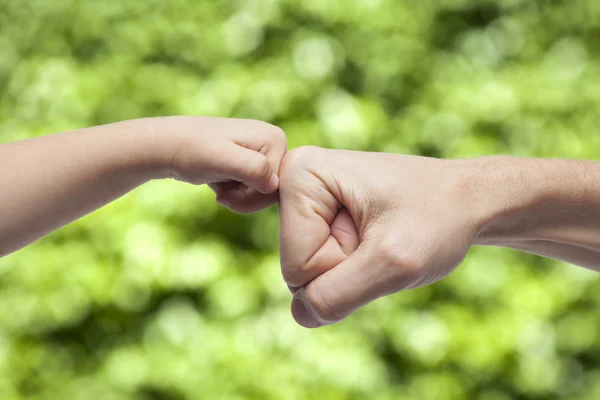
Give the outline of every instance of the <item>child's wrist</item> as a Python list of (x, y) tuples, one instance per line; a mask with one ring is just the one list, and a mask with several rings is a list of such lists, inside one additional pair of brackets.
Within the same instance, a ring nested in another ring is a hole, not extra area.
[(175, 155), (179, 147), (179, 135), (168, 128), (165, 117), (157, 117), (153, 118), (143, 118), (125, 122), (132, 124), (132, 133), (137, 136), (137, 141), (140, 145), (136, 150), (140, 159), (140, 163), (146, 170), (148, 180), (166, 179), (172, 177), (172, 166)]

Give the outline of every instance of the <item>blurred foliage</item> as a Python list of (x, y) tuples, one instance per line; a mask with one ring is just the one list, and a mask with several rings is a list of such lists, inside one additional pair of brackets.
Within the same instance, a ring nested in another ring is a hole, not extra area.
[[(473, 249), (464, 264), (442, 283), (379, 300), (338, 325), (314, 331), (297, 327), (288, 312), (290, 296), (280, 277), (277, 246), (278, 218), (275, 208), (252, 216), (237, 216), (217, 206), (208, 189), (167, 181), (148, 184), (101, 210), (0, 261), (0, 399), (32, 399), (287, 399), (471, 399), (486, 400), (567, 398), (575, 400), (600, 398), (600, 282), (595, 273), (556, 262), (500, 249)], [(147, 116), (187, 114), (260, 118), (284, 127), (292, 148), (303, 144), (448, 157), (467, 157), (503, 153), (526, 156), (597, 158), (600, 154), (600, 3), (596, 0), (222, 0), (218, 1), (162, 0), (0, 0), (0, 141), (6, 142), (70, 129)]]

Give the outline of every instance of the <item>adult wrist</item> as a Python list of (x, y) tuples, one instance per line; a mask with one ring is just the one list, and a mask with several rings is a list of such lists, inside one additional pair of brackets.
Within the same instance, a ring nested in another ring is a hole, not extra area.
[(468, 198), (470, 202), (476, 231), (475, 244), (480, 245), (509, 246), (513, 243), (533, 239), (541, 239), (535, 237), (537, 228), (548, 216), (548, 203), (552, 198), (554, 189), (551, 181), (547, 175), (547, 167), (542, 160), (500, 156), (491, 156), (465, 161), (466, 178), (470, 192)]
[(586, 225), (585, 214), (597, 206), (596, 199), (589, 196), (590, 177), (585, 174), (590, 165), (579, 161), (508, 157), (484, 157), (471, 162), (471, 179), (476, 183), (473, 197), (476, 203), (478, 231), (475, 244), (517, 247), (522, 243), (534, 241), (568, 242), (574, 239), (572, 230), (569, 234), (567, 226), (574, 225), (581, 227)]

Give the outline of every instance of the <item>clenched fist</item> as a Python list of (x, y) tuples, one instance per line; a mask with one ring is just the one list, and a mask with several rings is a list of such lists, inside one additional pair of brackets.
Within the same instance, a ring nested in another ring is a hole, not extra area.
[(154, 150), (158, 177), (171, 177), (181, 181), (196, 184), (208, 184), (217, 195), (218, 202), (239, 213), (251, 213), (272, 205), (278, 200), (278, 172), (280, 163), (287, 151), (287, 143), (285, 134), (280, 128), (261, 121), (242, 119), (184, 116), (153, 118), (144, 121), (152, 135), (157, 136), (158, 150)]
[(294, 293), (292, 312), (297, 322), (306, 327), (316, 327), (340, 321), (358, 308), (381, 296), (430, 284), (446, 276), (461, 262), (472, 245), (488, 245), (506, 247), (563, 261), (600, 271), (600, 163), (587, 161), (502, 157), (483, 157), (471, 160), (443, 160), (414, 156), (334, 150), (306, 147), (291, 151), (283, 160), (280, 172), (281, 258), (283, 276)]
[(284, 159), (280, 173), (281, 259), (283, 277), (294, 293), (292, 312), (297, 322), (306, 327), (317, 327), (339, 321), (360, 307), (382, 296), (435, 282), (448, 274), (462, 261), (474, 240), (478, 225), (474, 206), (462, 195), (468, 183), (461, 179), (465, 168), (460, 162), (391, 154), (331, 150), (314, 147), (304, 147), (291, 151)]

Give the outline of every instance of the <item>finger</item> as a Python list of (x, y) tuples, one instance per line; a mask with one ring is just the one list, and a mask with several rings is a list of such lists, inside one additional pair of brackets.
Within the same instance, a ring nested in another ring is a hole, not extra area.
[(243, 183), (248, 187), (253, 189), (261, 193), (271, 193), (277, 190), (279, 185), (279, 180), (277, 175), (274, 171), (270, 161), (268, 157), (260, 152), (248, 149), (237, 145), (233, 145), (226, 151), (219, 155), (218, 175), (223, 179), (228, 179), (238, 181)]
[(334, 268), (326, 272), (295, 293), (291, 309), (295, 320), (304, 327), (313, 328), (326, 325), (340, 321), (359, 308), (382, 296), (394, 293), (409, 285), (410, 279), (410, 269), (395, 265), (382, 256), (372, 247), (363, 242), (355, 252), (347, 259)]
[(280, 204), (280, 245), (282, 274), (287, 284), (292, 287), (299, 287), (304, 285), (321, 272), (339, 263), (346, 257), (335, 237), (331, 236), (331, 226), (341, 205), (335, 197), (327, 188), (324, 183), (306, 169), (309, 154), (295, 151), (286, 156), (281, 171)]
[(240, 183), (231, 186), (229, 182), (223, 183), (214, 183), (209, 185), (217, 195), (216, 199), (218, 203), (240, 214), (249, 214), (264, 209), (277, 203), (279, 198), (279, 192), (267, 194), (260, 193)]
[(217, 196), (221, 195), (227, 191), (231, 190), (236, 189), (241, 185), (241, 183), (236, 181), (226, 181), (224, 182), (217, 182), (209, 183), (208, 185), (213, 191)]
[(338, 265), (354, 252), (359, 244), (358, 232), (350, 214), (346, 208), (342, 208), (336, 216), (330, 227), (330, 235), (323, 245), (307, 263), (304, 269), (302, 285), (306, 284), (315, 278)]
[[(245, 128), (238, 131), (246, 133), (236, 137), (235, 142), (239, 145), (246, 148), (251, 149), (266, 155), (268, 158), (274, 171), (278, 174), (282, 160), (287, 152), (287, 139), (284, 131), (278, 127), (262, 121), (250, 120), (239, 120), (244, 122)], [(248, 129), (248, 126), (252, 126), (252, 129)]]
[(358, 231), (350, 213), (346, 207), (341, 208), (330, 227), (330, 233), (339, 244), (340, 248), (345, 255), (349, 256), (358, 248), (359, 242), (359, 238)]

